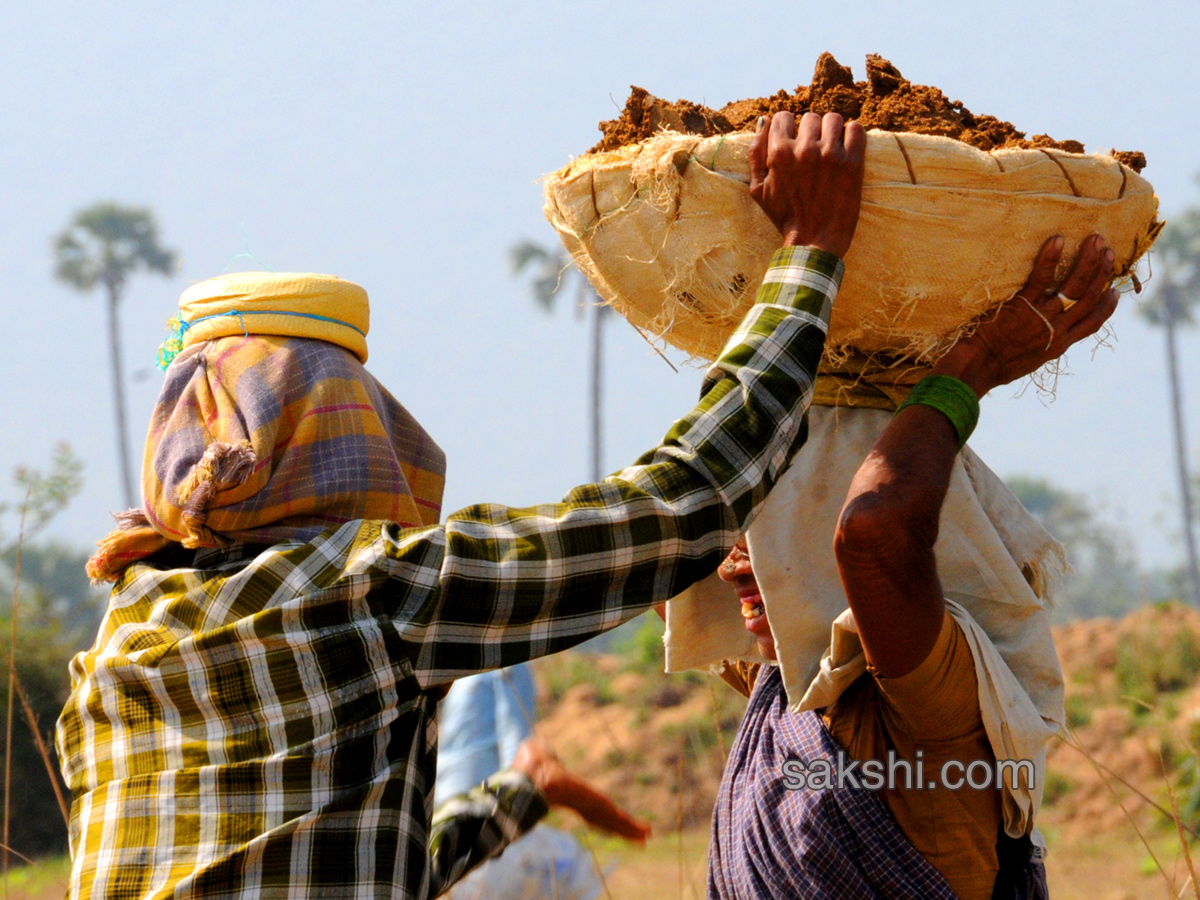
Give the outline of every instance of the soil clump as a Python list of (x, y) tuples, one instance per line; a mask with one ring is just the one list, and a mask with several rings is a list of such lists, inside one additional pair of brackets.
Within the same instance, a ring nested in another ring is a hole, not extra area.
[[(1005, 148), (1050, 148), (1075, 153), (1084, 153), (1084, 144), (1073, 140), (1056, 140), (1045, 134), (1028, 137), (1010, 123), (988, 115), (975, 115), (959, 100), (952, 101), (937, 87), (912, 84), (890, 61), (873, 54), (866, 56), (867, 80), (855, 82), (850, 67), (841, 65), (828, 51), (819, 57), (810, 86), (799, 85), (793, 93), (782, 90), (771, 96), (734, 101), (717, 110), (685, 100), (668, 102), (635, 85), (619, 118), (598, 123), (604, 138), (588, 152), (606, 151), (636, 143), (664, 130), (707, 136), (752, 130), (759, 116), (787, 110), (798, 117), (806, 112), (837, 112), (847, 119), (857, 119), (865, 128), (943, 136), (961, 141), (984, 151)], [(1138, 173), (1145, 165), (1145, 155), (1137, 151), (1115, 152), (1111, 154)]]

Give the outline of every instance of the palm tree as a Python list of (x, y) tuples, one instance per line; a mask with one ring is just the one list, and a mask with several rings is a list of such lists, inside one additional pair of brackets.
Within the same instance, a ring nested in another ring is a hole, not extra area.
[(1194, 310), (1200, 297), (1200, 208), (1192, 208), (1166, 227), (1156, 243), (1159, 271), (1155, 280), (1158, 286), (1149, 302), (1142, 305), (1140, 312), (1150, 323), (1164, 327), (1176, 458), (1180, 489), (1191, 600), (1194, 605), (1200, 606), (1200, 567), (1197, 560), (1193, 504), (1191, 499), (1184, 425), (1182, 393), (1179, 376), (1176, 333), (1179, 326), (1194, 324)]
[[(581, 315), (585, 305), (592, 308), (591, 331), (591, 388), (590, 392), (591, 444), (591, 481), (599, 482), (603, 476), (602, 463), (602, 373), (603, 326), (612, 308), (600, 303), (587, 281), (578, 270), (574, 269), (577, 312)], [(514, 275), (518, 275), (528, 268), (534, 269), (531, 287), (536, 302), (547, 313), (551, 312), (563, 282), (564, 272), (572, 265), (569, 256), (561, 249), (551, 250), (529, 239), (525, 239), (510, 247), (510, 257)]]
[(56, 263), (55, 277), (83, 292), (89, 292), (99, 283), (106, 291), (112, 383), (120, 469), (126, 507), (134, 507), (135, 496), (130, 467), (120, 343), (119, 308), (129, 276), (139, 268), (168, 275), (175, 269), (176, 253), (160, 247), (156, 222), (150, 209), (121, 206), (113, 202), (99, 202), (79, 211), (68, 226), (53, 242)]

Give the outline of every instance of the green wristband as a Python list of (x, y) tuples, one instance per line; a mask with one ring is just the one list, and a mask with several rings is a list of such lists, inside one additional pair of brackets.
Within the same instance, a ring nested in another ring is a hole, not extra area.
[(915, 385), (908, 396), (897, 409), (897, 413), (910, 406), (921, 405), (930, 407), (944, 414), (950, 421), (958, 437), (958, 448), (961, 450), (976, 426), (979, 416), (979, 403), (974, 391), (959, 379), (945, 375), (929, 375)]

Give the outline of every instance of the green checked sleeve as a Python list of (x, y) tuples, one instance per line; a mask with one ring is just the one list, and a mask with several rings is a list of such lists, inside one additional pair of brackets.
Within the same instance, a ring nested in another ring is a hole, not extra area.
[(808, 248), (777, 252), (754, 304), (704, 378), (700, 401), (641, 460), (600, 482), (575, 488), (561, 503), (521, 508), (487, 504), (469, 507), (433, 527), (404, 529), (393, 522), (355, 519), (306, 541), (199, 549), (189, 561), (148, 559), (129, 567), (115, 587), (95, 644), (72, 661), (72, 693), (57, 724), (57, 748), (71, 793), (71, 898), (256, 896), (295, 900), (340, 896), (428, 899), (531, 825), (544, 811), (544, 799), (528, 785), (501, 779), (431, 822), (437, 749), (436, 686), (462, 676), (556, 652), (618, 625), (711, 573), (756, 513), (806, 435), (806, 414), (843, 265), (834, 256)]
[(439, 896), (480, 863), (499, 854), (514, 840), (524, 834), (546, 815), (549, 808), (544, 796), (523, 773), (510, 770), (492, 776), (465, 794), (452, 797), (439, 806), (433, 816), (430, 834), (430, 896)]
[(397, 561), (437, 570), (437, 581), (398, 598), (396, 619), (422, 684), (432, 684), (559, 651), (620, 624), (710, 574), (753, 517), (806, 434), (806, 415), (843, 266), (837, 257), (813, 248), (783, 248), (775, 254), (754, 304), (706, 373), (699, 404), (674, 424), (658, 447), (601, 483), (577, 487), (561, 503), (522, 508), (478, 504), (450, 516), (441, 530), (416, 534), (391, 532), (389, 554)]

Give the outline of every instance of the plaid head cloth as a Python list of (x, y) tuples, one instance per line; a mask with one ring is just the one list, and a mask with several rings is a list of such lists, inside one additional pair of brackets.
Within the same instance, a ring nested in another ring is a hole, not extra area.
[(187, 548), (222, 546), (232, 541), (271, 544), (287, 540), (308, 540), (323, 531), (355, 519), (385, 519), (409, 528), (438, 522), (445, 469), (445, 455), (413, 417), (365, 369), (350, 351), (327, 341), (249, 333), (202, 342), (187, 348), (171, 363), (150, 423), (143, 467), (144, 509), (121, 515), (122, 526), (102, 541), (87, 570), (94, 579), (113, 581), (130, 564), (176, 542)]

